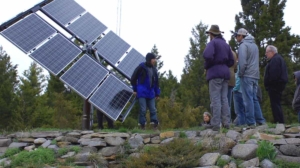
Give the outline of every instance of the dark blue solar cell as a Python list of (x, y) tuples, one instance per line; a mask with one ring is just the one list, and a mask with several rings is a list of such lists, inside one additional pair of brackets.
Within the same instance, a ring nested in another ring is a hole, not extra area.
[(133, 92), (131, 88), (126, 84), (122, 81), (113, 75), (109, 75), (100, 86), (94, 93), (89, 100), (89, 102), (99, 109), (109, 117), (114, 120), (117, 120), (120, 115), (128, 102), (131, 98), (133, 94)]
[(82, 51), (81, 49), (76, 46), (71, 42), (60, 34), (58, 34), (55, 36), (35, 51), (29, 56), (32, 58), (56, 76), (59, 73), (78, 56)]
[(63, 74), (60, 78), (63, 82), (69, 86), (76, 92), (81, 95), (84, 99), (87, 99), (101, 82), (105, 77), (108, 73), (108, 70), (102, 66), (90, 57), (87, 55), (85, 55), (79, 59), (74, 65)]
[(2, 32), (2, 35), (19, 48), (24, 52), (27, 53), (45, 40), (56, 32), (57, 31), (47, 24), (44, 20), (43, 20), (35, 14), (30, 15), (11, 26), (6, 29)]
[(135, 69), (140, 63), (145, 62), (145, 57), (136, 50), (133, 48), (120, 63), (117, 67), (128, 79), (132, 77), (131, 76)]
[(52, 2), (41, 8), (59, 22), (64, 25), (65, 25), (77, 17), (84, 12), (85, 12), (85, 9), (78, 4), (75, 0), (53, 0)]
[(86, 13), (74, 22), (69, 26), (68, 27), (75, 35), (84, 41), (87, 40), (88, 42), (88, 44), (90, 44), (98, 38), (107, 28), (106, 26), (89, 13)]
[(115, 65), (125, 53), (129, 48), (131, 46), (127, 43), (117, 35), (111, 31), (108, 33), (100, 40), (94, 45), (94, 48), (97, 48), (98, 53), (106, 60), (113, 65)]

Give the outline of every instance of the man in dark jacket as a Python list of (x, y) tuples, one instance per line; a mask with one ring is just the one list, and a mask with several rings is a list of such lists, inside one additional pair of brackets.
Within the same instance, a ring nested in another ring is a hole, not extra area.
[(211, 126), (206, 128), (211, 128), (216, 131), (220, 129), (221, 122), (225, 128), (229, 128), (230, 122), (230, 115), (227, 96), (228, 92), (228, 81), (230, 78), (230, 73), (229, 68), (234, 64), (234, 60), (232, 52), (230, 46), (226, 42), (222, 36), (221, 32), (218, 25), (212, 25), (210, 29), (205, 33), (209, 34), (211, 40), (207, 45), (204, 51), (203, 56), (205, 61), (204, 63), (204, 67), (206, 70), (206, 79), (209, 83), (209, 90), (211, 105), (212, 118), (211, 122)]
[(274, 123), (284, 123), (284, 117), (280, 103), (282, 94), (288, 80), (287, 69), (285, 62), (281, 55), (280, 56), (277, 52), (277, 48), (273, 45), (269, 45), (266, 49), (266, 54), (265, 52), (268, 62), (268, 63), (265, 70), (264, 80), (264, 84), (265, 88), (268, 92), (270, 100), (272, 112), (273, 113)]
[(294, 97), (292, 103), (292, 108), (296, 111), (294, 112), (298, 113), (298, 121), (300, 124), (300, 71), (296, 71), (295, 73), (294, 71), (294, 78), (296, 86), (296, 90), (294, 94)]
[(160, 91), (158, 77), (157, 70), (155, 66), (156, 60), (156, 56), (152, 53), (148, 53), (146, 56), (146, 62), (141, 63), (135, 70), (132, 75), (131, 78), (131, 84), (133, 88), (134, 93), (136, 96), (138, 100), (140, 108), (139, 115), (139, 122), (140, 128), (144, 130), (145, 129), (146, 119), (146, 112), (148, 106), (150, 113), (150, 124), (153, 124), (153, 129), (157, 131), (158, 121), (156, 113), (157, 111), (155, 107), (155, 99), (159, 99)]

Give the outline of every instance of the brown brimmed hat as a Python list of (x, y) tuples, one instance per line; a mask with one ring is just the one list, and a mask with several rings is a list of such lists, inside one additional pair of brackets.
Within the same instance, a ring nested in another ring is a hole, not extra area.
[(222, 34), (220, 33), (224, 33), (222, 30), (221, 32), (218, 25), (211, 25), (210, 29), (207, 31), (206, 32), (207, 34), (210, 33), (217, 35)]

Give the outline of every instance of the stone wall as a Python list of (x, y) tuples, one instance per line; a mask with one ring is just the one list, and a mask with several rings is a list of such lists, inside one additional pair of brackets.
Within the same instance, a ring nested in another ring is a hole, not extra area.
[[(76, 165), (83, 165), (87, 167), (94, 167), (88, 157), (93, 154), (97, 156), (103, 167), (115, 167), (119, 164), (116, 160), (117, 155), (124, 152), (124, 147), (125, 141), (130, 147), (131, 157), (140, 157), (139, 149), (145, 146), (157, 146), (168, 143), (177, 138), (184, 132), (187, 138), (196, 143), (201, 143), (203, 147), (215, 149), (214, 153), (207, 153), (199, 159), (199, 167), (216, 167), (217, 160), (220, 158), (230, 161), (227, 167), (235, 168), (233, 167), (276, 167), (271, 161), (266, 159), (260, 161), (256, 155), (259, 140), (266, 140), (272, 142), (277, 151), (276, 159), (280, 159), (289, 162), (300, 163), (300, 126), (292, 127), (277, 123), (276, 128), (270, 128), (266, 125), (259, 126), (254, 129), (241, 128), (237, 127), (230, 129), (225, 133), (213, 131), (211, 129), (194, 131), (177, 131), (157, 132), (149, 134), (145, 133), (114, 133), (74, 130), (72, 131), (57, 131), (35, 132), (18, 132), (7, 135), (0, 135), (0, 157), (4, 154), (8, 148), (18, 148), (25, 150), (32, 151), (39, 147), (48, 148), (58, 151), (61, 148), (68, 148), (73, 146), (77, 146), (81, 148), (80, 153), (70, 152), (58, 159), (65, 159), (69, 157), (74, 157)], [(0, 164), (9, 165), (10, 161), (9, 158), (0, 159)], [(245, 161), (238, 165), (233, 161), (237, 159)]]

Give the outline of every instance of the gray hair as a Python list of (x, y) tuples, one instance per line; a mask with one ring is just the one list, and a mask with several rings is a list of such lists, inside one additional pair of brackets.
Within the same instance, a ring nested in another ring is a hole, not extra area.
[(203, 115), (205, 115), (209, 116), (210, 120), (211, 118), (211, 114), (208, 112), (204, 112)]
[(278, 52), (276, 47), (272, 45), (268, 45), (267, 47), (271, 52), (276, 53)]

